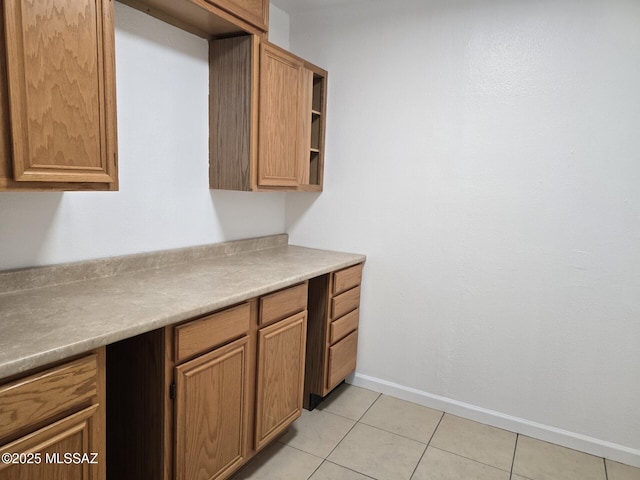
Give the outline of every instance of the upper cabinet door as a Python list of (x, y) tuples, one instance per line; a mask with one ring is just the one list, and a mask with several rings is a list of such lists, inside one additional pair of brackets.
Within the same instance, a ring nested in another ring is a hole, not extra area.
[(5, 17), (7, 73), (13, 154), (13, 176), (16, 181), (117, 183), (116, 160), (116, 135), (113, 6), (111, 0), (4, 0)]
[(268, 31), (268, 20), (269, 0), (207, 0), (211, 3), (217, 5), (235, 15), (246, 22), (250, 23), (264, 31)]
[(303, 63), (283, 50), (268, 43), (262, 43), (260, 59), (259, 155), (258, 168), (258, 186), (298, 186), (302, 180), (302, 169), (301, 160), (303, 153), (303, 124), (300, 120), (301, 104)]

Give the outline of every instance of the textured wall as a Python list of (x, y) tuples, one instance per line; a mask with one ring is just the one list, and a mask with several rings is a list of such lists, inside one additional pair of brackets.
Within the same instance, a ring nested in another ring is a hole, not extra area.
[(291, 49), (330, 70), (325, 191), (322, 195), (287, 196), (287, 229), (292, 243), (362, 252), (370, 256), (365, 271), (358, 373), (375, 387), (391, 382), (397, 393), (431, 404), (438, 402), (468, 416), (478, 416), (510, 428), (531, 431), (547, 438), (640, 464), (640, 187), (640, 2), (622, 0), (403, 2), (370, 1), (291, 15)]

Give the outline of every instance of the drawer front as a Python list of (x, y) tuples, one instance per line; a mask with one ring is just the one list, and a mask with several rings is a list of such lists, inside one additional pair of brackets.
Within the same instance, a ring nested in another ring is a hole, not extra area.
[(339, 295), (335, 296), (332, 300), (332, 318), (337, 319), (347, 313), (356, 309), (360, 303), (360, 285)]
[(363, 265), (360, 264), (338, 271), (334, 273), (333, 288), (333, 295), (339, 294), (356, 286), (361, 284), (362, 271)]
[(357, 353), (357, 329), (339, 342), (329, 348), (328, 365), (327, 386), (328, 390), (332, 389), (346, 377), (350, 373), (355, 370)]
[(344, 337), (349, 333), (357, 329), (359, 320), (359, 309), (357, 309), (334, 321), (330, 325), (330, 344), (333, 344)]
[(27, 427), (52, 418), (79, 405), (88, 404), (92, 398), (97, 396), (97, 354), (92, 354), (85, 357), (4, 385), (0, 387), (0, 438), (11, 432), (16, 432)]
[(260, 316), (259, 325), (265, 325), (283, 319), (307, 309), (307, 282), (301, 284), (261, 297), (260, 302)]
[(250, 304), (245, 303), (175, 327), (175, 334), (176, 362), (178, 363), (243, 335), (249, 331), (250, 319)]

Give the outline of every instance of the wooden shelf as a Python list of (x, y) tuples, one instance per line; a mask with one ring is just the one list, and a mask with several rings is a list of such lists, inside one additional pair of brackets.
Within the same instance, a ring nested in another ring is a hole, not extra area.
[(322, 114), (321, 112), (316, 110), (312, 110), (312, 115), (321, 116)]

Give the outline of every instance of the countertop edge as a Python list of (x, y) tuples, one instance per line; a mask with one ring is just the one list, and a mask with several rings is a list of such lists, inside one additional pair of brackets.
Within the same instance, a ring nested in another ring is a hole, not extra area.
[(236, 295), (230, 296), (218, 301), (205, 302), (197, 308), (166, 316), (159, 314), (158, 318), (141, 325), (137, 325), (79, 341), (46, 350), (10, 361), (6, 361), (0, 364), (0, 379), (8, 378), (40, 368), (112, 343), (201, 316), (242, 302), (269, 293), (282, 289), (300, 282), (366, 261), (366, 255), (309, 248), (305, 247), (298, 247), (330, 254), (349, 255), (348, 259), (330, 263), (320, 268), (313, 269), (301, 274), (283, 278), (275, 282), (266, 283), (258, 288), (241, 291)]

